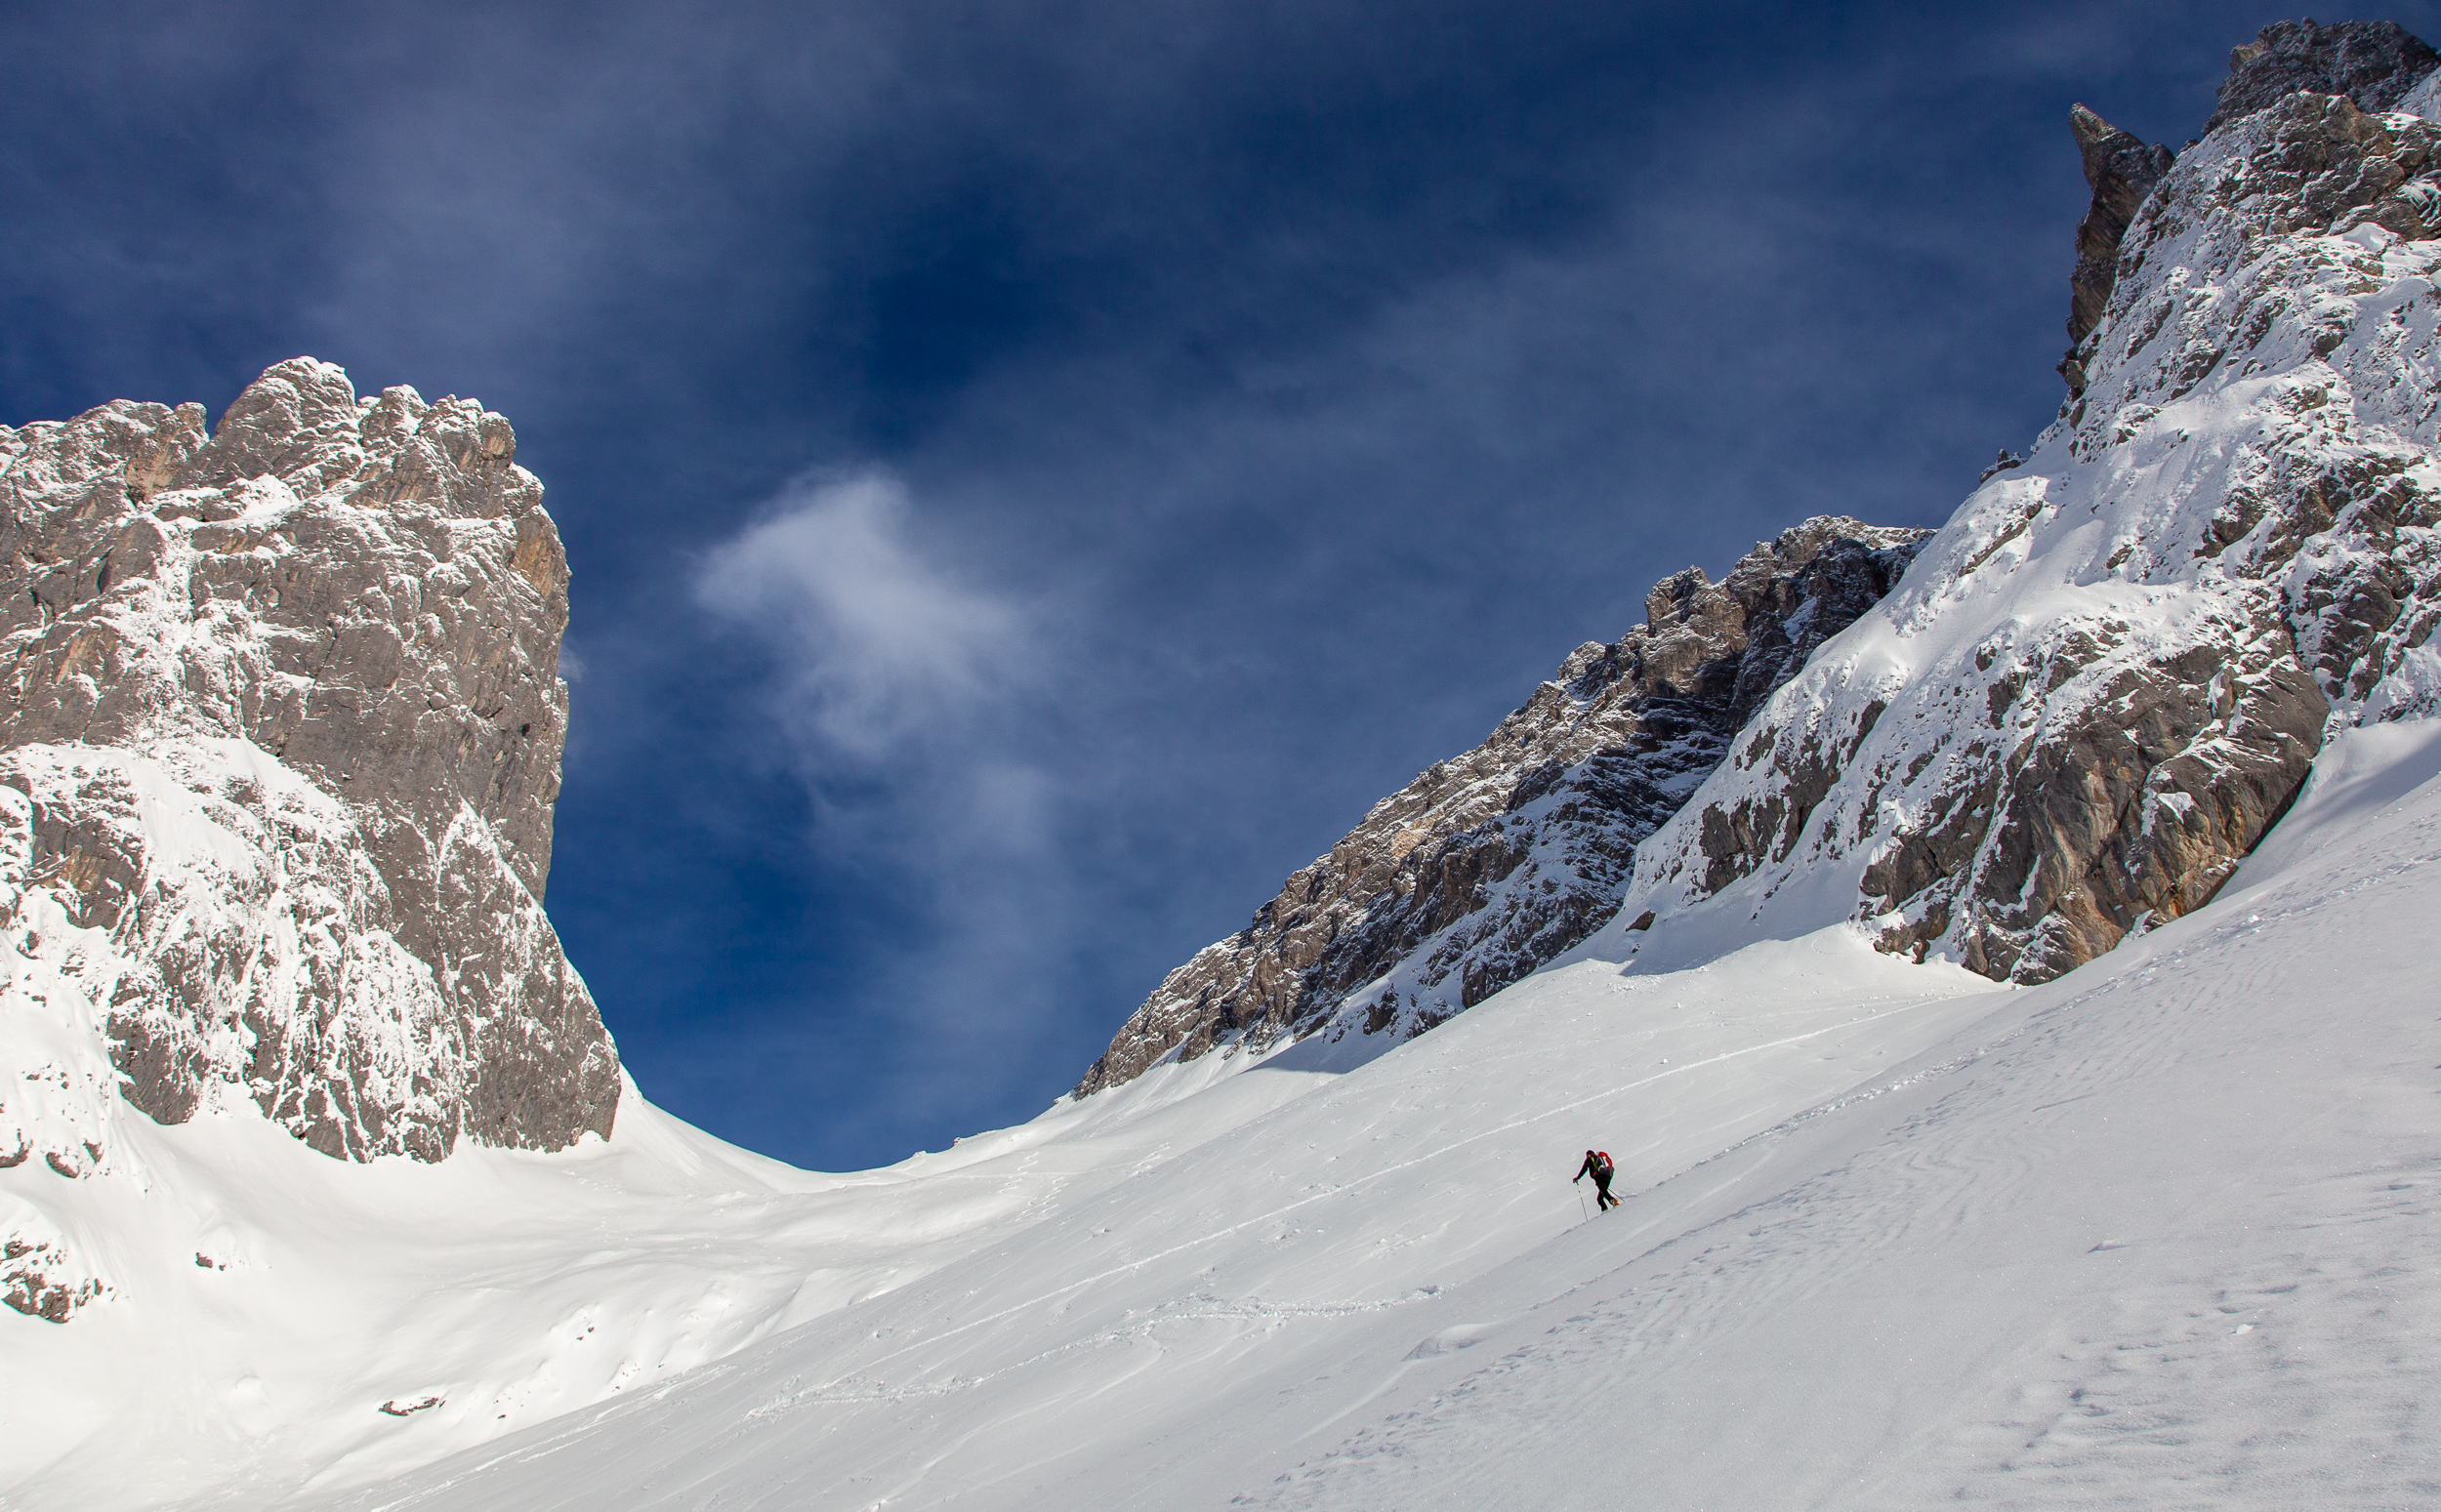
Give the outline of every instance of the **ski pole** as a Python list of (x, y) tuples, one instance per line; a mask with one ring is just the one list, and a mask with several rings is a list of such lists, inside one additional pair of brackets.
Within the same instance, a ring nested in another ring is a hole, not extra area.
[(1575, 1183), (1571, 1183), (1576, 1189), (1580, 1201), (1581, 1216), (1585, 1221), (1590, 1221), (1590, 1212), (1586, 1209), (1583, 1189)]

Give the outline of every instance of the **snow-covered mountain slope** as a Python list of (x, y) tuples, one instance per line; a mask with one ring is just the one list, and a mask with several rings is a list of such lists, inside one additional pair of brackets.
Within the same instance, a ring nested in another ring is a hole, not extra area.
[(1081, 1097), (1123, 1083), (1165, 1061), (1264, 1054), (1313, 1035), (1338, 1047), (1329, 1062), (1342, 1070), (1447, 1020), (1561, 955), (1616, 914), (1636, 847), (1725, 756), (1729, 738), (1816, 647), (1887, 593), (1929, 533), (1824, 515), (1759, 544), (1716, 586), (1692, 566), (1658, 584), (1645, 599), (1647, 619), (1612, 644), (1585, 643), (1476, 749), (1433, 766), (1380, 803), (1326, 854), (1292, 876), (1243, 931), (1208, 947), (1169, 974), (1122, 1027), (1074, 1090)]
[[(2045, 989), (2019, 995), (1872, 1097), (1781, 1131), (1725, 1161), (1741, 1179), (1628, 1235), (1608, 1232), (1481, 1304), (1525, 1303), (1488, 1343), (1504, 1353), (1473, 1370), (1403, 1378), (1366, 1409), (1366, 1422), (1244, 1498), (1249, 1505), (1352, 1508), (1483, 1505), (1929, 1507), (1935, 1505), (2379, 1508), (2429, 1504), (2441, 1481), (2441, 1364), (2421, 1344), (2441, 1323), (2441, 1155), (2430, 1113), (2440, 1049), (2425, 924), (2441, 903), (2441, 728), (2349, 730), (2321, 770), (2331, 801), (2283, 832), (2283, 865), (2249, 863), (2218, 905)], [(2420, 778), (2410, 801), (2379, 801)]]
[[(2084, 386), (2020, 468), (1997, 474), (1970, 497), (1891, 595), (1830, 643), (1768, 703), (1721, 769), (1639, 852), (1622, 917), (1655, 912), (1654, 949), (1701, 954), (1717, 936), (1674, 941), (1675, 919), (1699, 901), (1736, 894), (1734, 913), (1762, 934), (1803, 933), (1842, 918), (1870, 922), (1886, 950), (1943, 954), (1996, 978), (2044, 981), (2208, 900), (2292, 799), (2321, 741), (2359, 722), (2430, 715), (2441, 697), (2441, 661), (2427, 642), (2441, 614), (2441, 372), (2435, 369), (2441, 266), (2441, 127), (2410, 113), (2364, 114), (2343, 96), (2296, 93), (2217, 129), (2170, 167), (2122, 238), (2108, 311), (2070, 358)], [(2432, 108), (2429, 80), (2406, 102)]]
[[(2441, 722), (2349, 729), (2323, 750), (2314, 787), (2217, 901), (2047, 987), (2012, 989), (1878, 952), (1853, 923), (1674, 972), (1589, 960), (1545, 972), (1345, 1076), (1165, 1066), (1113, 1097), (1138, 1096), (1170, 1075), (1209, 1080), (1104, 1148), (1129, 1167), (937, 1271), (614, 1405), (574, 1414), (380, 1486), (283, 1504), (376, 1509), (1035, 1507), (1907, 1507), (1942, 1504), (2327, 1507), (2420, 1505), (2441, 1479), (2441, 1369), (2421, 1342), (2441, 1321), (2441, 1155), (2429, 1114), (2441, 1052), (2424, 928), (2441, 892)], [(985, 1191), (1073, 1153), (1059, 1119), (1092, 1116), (1101, 1097), (987, 1140), (956, 1177)], [(1588, 1143), (1619, 1156), (1628, 1206), (1589, 1219), (1565, 1178)], [(1270, 1085), (1276, 1102), (1251, 1119), (1222, 1102)]]
[[(1853, 932), (1757, 952), (1683, 977), (1630, 984), (1600, 967), (1538, 978), (1345, 1076), (1269, 1067), (1231, 1076), (1204, 1063), (1160, 1068), (1111, 1097), (1141, 1096), (1174, 1076), (1206, 1083), (1149, 1116), (1122, 1117), (1094, 1160), (1105, 1186), (1078, 1186), (963, 1259), (609, 1410), (579, 1414), (339, 1504), (491, 1506), (748, 1504), (856, 1508), (874, 1504), (1038, 1506), (1115, 1473), (1155, 1504), (1220, 1500), (1213, 1472), (1352, 1409), (1380, 1380), (1348, 1374), (1347, 1363), (1377, 1356), (1387, 1369), (1427, 1339), (1459, 1348), (1480, 1319), (1445, 1298), (1583, 1223), (1582, 1192), (1566, 1183), (1579, 1150), (1600, 1139), (1635, 1187), (1679, 1173), (1932, 1043), (1986, 1009), (1994, 989), (1966, 972), (1878, 958)], [(1041, 1124), (962, 1145), (959, 1179), (985, 1194), (1030, 1170), (1077, 1159), (1064, 1120), (1098, 1115), (1105, 1098), (1064, 1104)], [(1206, 1455), (1183, 1480), (1166, 1462)], [(1271, 1426), (1239, 1419), (1250, 1403)]]
[[(2390, 1506), (2425, 1498), (2441, 1469), (2417, 1337), (2432, 1321), (2431, 1007), (2420, 952), (2441, 832), (2431, 657), (2433, 225), (2430, 129), (2420, 117), (2435, 88), (2398, 77), (2419, 56), (2385, 31), (2268, 30), (2223, 97), (2338, 69), (2347, 93), (2273, 93), (2123, 197), (2132, 213), (2088, 273), (2109, 298), (2064, 369), (2079, 391), (2022, 467), (1997, 471), (1876, 605), (1773, 694), (1683, 811), (1642, 845), (1619, 922), (1462, 1016), (1339, 1075), (1327, 1037), (1224, 1066), (1162, 1055), (1120, 1094), (1161, 1111), (1157, 1143), (1109, 1103), (1099, 1151), (1136, 1152), (906, 1283), (661, 1386), (319, 1506), (1378, 1505), (1591, 1504), (1720, 1505), (1906, 1506), (1946, 1500)], [(1096, 1117), (1097, 1096), (960, 1151), (976, 1184), (1068, 1152), (1065, 1119)], [(1631, 1206), (1588, 1222), (1557, 1183), (1589, 1142), (1619, 1154)]]

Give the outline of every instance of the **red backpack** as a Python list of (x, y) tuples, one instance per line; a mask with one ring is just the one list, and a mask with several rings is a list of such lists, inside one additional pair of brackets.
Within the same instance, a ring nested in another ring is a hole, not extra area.
[(1613, 1159), (1605, 1152), (1597, 1152), (1595, 1154), (1595, 1170), (1600, 1174), (1607, 1176), (1614, 1170)]

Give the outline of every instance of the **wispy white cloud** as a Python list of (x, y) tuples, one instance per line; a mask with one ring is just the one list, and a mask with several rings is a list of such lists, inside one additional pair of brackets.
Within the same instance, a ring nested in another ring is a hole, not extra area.
[(803, 478), (698, 561), (690, 584), (698, 604), (758, 639), (772, 660), (766, 691), (780, 760), (802, 778), (815, 813), (807, 840), (814, 869), (856, 874), (916, 917), (894, 947), (857, 964), (857, 997), (891, 1025), (865, 1073), (871, 1084), (890, 1083), (894, 1102), (943, 1118), (993, 1093), (1012, 1059), (1034, 1053), (1060, 954), (1070, 947), (1075, 879), (1058, 833), (1077, 797), (1040, 757), (1044, 725), (1057, 725), (1059, 669), (1038, 611), (926, 531), (906, 487), (887, 472)]
[(868, 763), (902, 754), (910, 746), (947, 747), (1026, 676), (1030, 636), (1028, 617), (1007, 595), (964, 580), (916, 542), (906, 489), (887, 473), (869, 472), (844, 478), (803, 480), (784, 491), (765, 517), (714, 548), (697, 566), (693, 587), (700, 605), (754, 632), (779, 659), (783, 716), (798, 734), (827, 749), (821, 754)]

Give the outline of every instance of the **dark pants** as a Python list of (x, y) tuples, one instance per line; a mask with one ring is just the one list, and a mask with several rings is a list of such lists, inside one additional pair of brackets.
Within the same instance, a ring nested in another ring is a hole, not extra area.
[(1610, 1206), (1619, 1205), (1621, 1200), (1615, 1198), (1610, 1194), (1609, 1187), (1612, 1171), (1596, 1171), (1592, 1174), (1597, 1189), (1597, 1206), (1604, 1211)]

